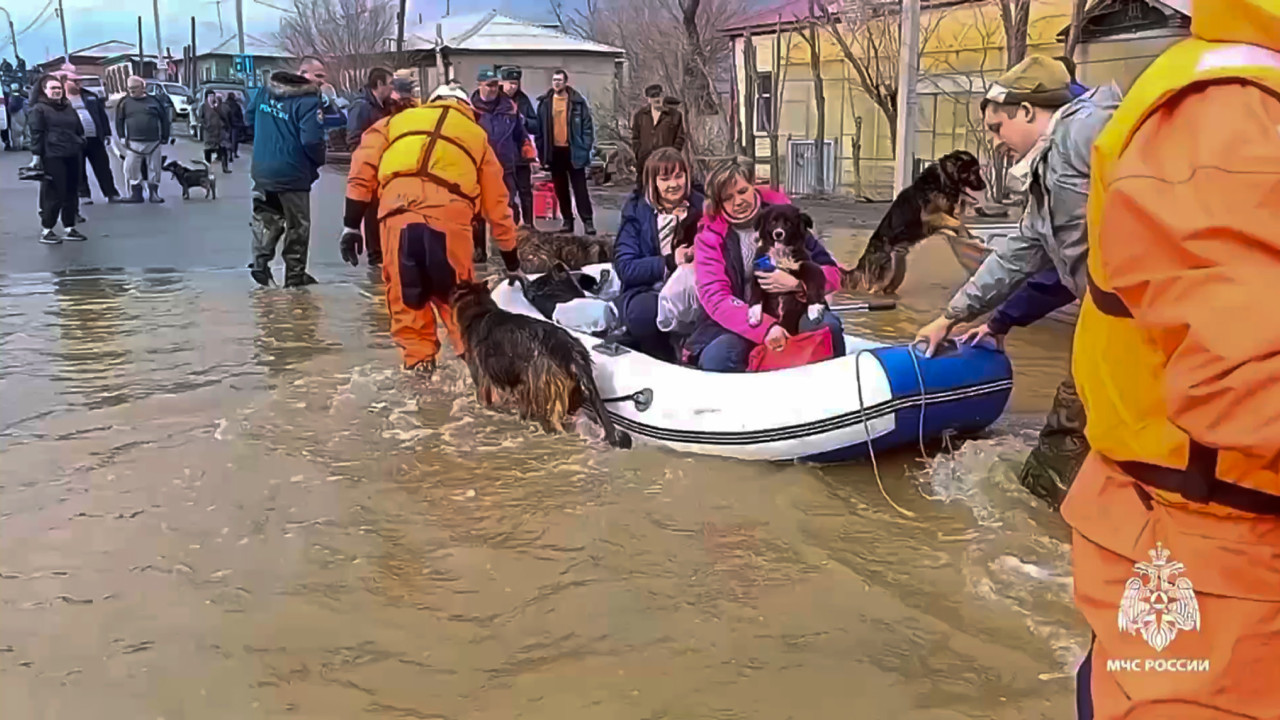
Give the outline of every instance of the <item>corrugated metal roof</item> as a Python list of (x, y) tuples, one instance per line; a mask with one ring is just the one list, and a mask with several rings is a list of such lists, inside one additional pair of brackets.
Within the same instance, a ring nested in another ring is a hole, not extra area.
[(110, 40), (91, 45), (77, 50), (73, 50), (69, 54), (73, 56), (105, 58), (123, 54), (136, 52), (136, 44), (117, 40)]
[(445, 47), (459, 50), (478, 51), (539, 51), (584, 52), (622, 55), (622, 49), (574, 37), (547, 26), (523, 21), (500, 14), (495, 9), (485, 12), (449, 16), (406, 27), (406, 50), (433, 50), (436, 46), (436, 23), (440, 24)]

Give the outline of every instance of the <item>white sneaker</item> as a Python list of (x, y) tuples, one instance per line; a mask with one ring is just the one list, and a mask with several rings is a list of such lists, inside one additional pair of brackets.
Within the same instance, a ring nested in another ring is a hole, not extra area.
[(42, 233), (38, 241), (43, 244), (52, 245), (60, 244), (64, 241), (58, 235), (54, 229), (45, 229)]

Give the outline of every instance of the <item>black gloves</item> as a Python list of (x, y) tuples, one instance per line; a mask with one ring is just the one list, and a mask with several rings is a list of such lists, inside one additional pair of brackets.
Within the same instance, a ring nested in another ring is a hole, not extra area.
[(364, 249), (364, 239), (360, 231), (349, 227), (345, 227), (340, 239), (340, 250), (343, 261), (348, 263), (353, 266), (358, 266), (359, 262), (359, 257)]

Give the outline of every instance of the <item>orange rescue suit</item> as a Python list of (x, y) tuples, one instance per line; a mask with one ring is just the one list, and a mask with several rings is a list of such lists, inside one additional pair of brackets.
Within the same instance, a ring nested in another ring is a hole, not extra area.
[(1190, 38), (1170, 48), (1140, 77), (1094, 145), (1088, 219), (1090, 288), (1077, 325), (1072, 370), (1089, 419), (1086, 432), (1092, 450), (1061, 510), (1073, 530), (1074, 589), (1078, 606), (1095, 633), (1090, 684), (1096, 719), (1280, 718), (1280, 324), (1269, 309), (1280, 279), (1280, 0), (1195, 0)]
[(377, 198), (384, 261), (382, 268), (393, 338), (400, 348), (405, 366), (410, 368), (435, 359), (440, 347), (434, 316), (438, 313), (458, 354), (466, 350), (446, 300), (453, 284), (474, 279), (472, 219), (479, 214), (491, 224), (494, 239), (505, 257), (515, 255), (516, 232), (503, 179), (504, 172), (470, 106), (458, 100), (445, 98), (397, 113), (374, 124), (363, 134), (359, 148), (353, 153), (347, 188), (348, 203), (368, 203)]

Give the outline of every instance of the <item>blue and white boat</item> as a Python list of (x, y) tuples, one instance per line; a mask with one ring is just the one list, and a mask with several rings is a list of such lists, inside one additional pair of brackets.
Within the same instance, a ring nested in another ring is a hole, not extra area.
[[(754, 460), (840, 462), (936, 439), (951, 433), (966, 435), (981, 432), (1002, 415), (1012, 390), (1012, 367), (1005, 353), (983, 347), (953, 346), (929, 359), (909, 346), (893, 346), (846, 334), (847, 355), (804, 367), (760, 373), (725, 374), (672, 364), (584, 333), (565, 328), (591, 351), (597, 383), (616, 425), (639, 443), (659, 444), (681, 452)], [(492, 292), (499, 307), (549, 322), (526, 300), (519, 287), (501, 283)], [(594, 274), (603, 265), (583, 269)]]

